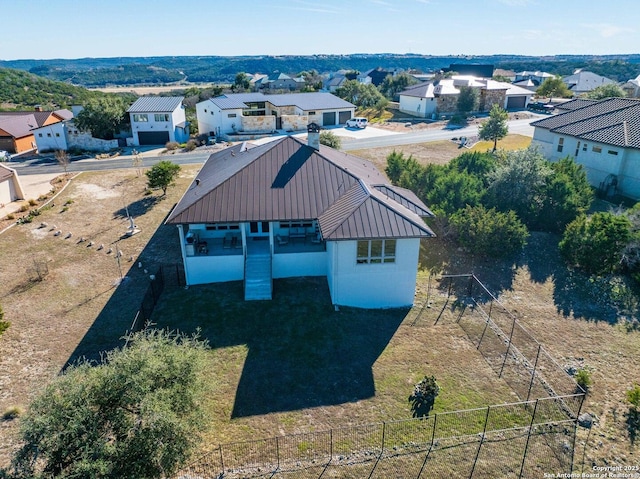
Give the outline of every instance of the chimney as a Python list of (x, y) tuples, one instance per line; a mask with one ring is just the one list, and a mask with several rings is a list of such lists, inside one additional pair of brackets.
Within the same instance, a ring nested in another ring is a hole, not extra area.
[(41, 105), (35, 105), (34, 107), (34, 111), (39, 112), (43, 111), (42, 110), (42, 109)]
[(320, 147), (320, 139), (319, 139), (321, 127), (313, 122), (308, 125), (307, 130), (308, 131), (307, 142), (308, 146), (309, 146), (318, 151)]

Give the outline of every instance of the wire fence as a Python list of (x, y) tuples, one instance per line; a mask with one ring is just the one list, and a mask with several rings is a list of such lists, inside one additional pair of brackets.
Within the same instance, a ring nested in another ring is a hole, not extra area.
[(179, 473), (179, 479), (262, 477), (330, 478), (335, 477), (372, 478), (428, 478), (432, 477), (507, 478), (543, 477), (543, 473), (571, 472), (576, 429), (576, 421), (568, 420), (563, 410), (563, 403), (576, 401), (571, 397), (538, 399), (533, 401), (491, 406), (484, 408), (435, 414), (427, 417), (380, 423), (221, 445)]
[(496, 373), (507, 382), (523, 402), (476, 409), (434, 414), (421, 418), (333, 429), (326, 431), (275, 437), (268, 439), (220, 445), (179, 473), (179, 479), (238, 478), (268, 477), (281, 478), (404, 478), (457, 477), (473, 479), (496, 478), (535, 478), (572, 472), (577, 423), (585, 394), (575, 381), (474, 275), (449, 275), (440, 277), (440, 289), (431, 288), (430, 277), (427, 298), (411, 323), (415, 326), (435, 317), (435, 324), (447, 317), (459, 324), (473, 344)]

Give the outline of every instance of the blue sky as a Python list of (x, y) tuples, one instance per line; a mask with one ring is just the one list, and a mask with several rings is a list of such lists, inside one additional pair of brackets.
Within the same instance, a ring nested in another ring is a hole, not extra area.
[(0, 39), (0, 59), (30, 59), (135, 56), (221, 55), (267, 55), (371, 53), (412, 53), (437, 55), (520, 54), (524, 55), (640, 53), (640, 11), (635, 0), (261, 0), (0, 0), (2, 32)]

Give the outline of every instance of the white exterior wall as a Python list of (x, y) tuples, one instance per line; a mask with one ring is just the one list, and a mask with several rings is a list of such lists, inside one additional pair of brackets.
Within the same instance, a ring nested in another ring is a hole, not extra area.
[(38, 128), (33, 131), (38, 151), (42, 152), (60, 150), (66, 151), (68, 148), (67, 136), (66, 131), (66, 127), (64, 121), (56, 123)]
[(244, 255), (239, 255), (217, 256), (197, 256), (185, 258), (185, 266), (186, 284), (191, 285), (242, 280), (244, 276)]
[(436, 112), (437, 106), (437, 101), (433, 98), (422, 98), (400, 95), (399, 107), (400, 111), (416, 116), (423, 117), (430, 117)]
[(414, 300), (420, 242), (419, 238), (397, 239), (396, 256), (396, 263), (370, 264), (356, 264), (357, 241), (336, 241), (327, 242), (328, 266), (327, 276), (333, 304), (340, 305), (367, 308), (380, 308), (403, 307), (412, 305)]
[[(133, 144), (137, 146), (140, 144), (138, 134), (140, 132), (150, 132), (167, 131), (169, 134), (169, 141), (174, 142), (183, 138), (176, 138), (176, 125), (186, 121), (185, 110), (183, 105), (181, 105), (169, 114), (169, 121), (155, 121), (155, 114), (165, 114), (168, 112), (150, 112), (130, 113), (131, 127), (133, 135)], [(134, 121), (134, 115), (142, 115), (147, 114), (148, 122), (138, 122)]]
[(274, 254), (272, 262), (272, 277), (275, 278), (301, 277), (306, 276), (327, 276), (327, 263), (328, 259), (327, 252), (323, 252), (287, 253)]
[[(535, 128), (533, 140), (533, 144), (537, 145), (546, 158), (553, 162), (568, 156), (573, 157), (576, 162), (584, 166), (589, 183), (596, 188), (610, 175), (616, 175), (618, 182), (617, 188), (620, 194), (635, 199), (640, 199), (640, 151), (633, 149), (626, 149), (592, 141), (585, 141), (574, 137), (561, 135), (551, 132), (547, 129)], [(560, 137), (564, 139), (562, 151), (557, 151)], [(594, 147), (602, 149), (599, 153), (594, 151)], [(609, 151), (617, 152), (617, 155), (609, 153)], [(586, 151), (582, 148), (587, 145)]]
[(7, 179), (7, 180), (0, 182), (0, 207), (10, 203), (14, 200), (12, 192), (12, 178)]
[[(222, 110), (209, 100), (196, 104), (196, 112), (198, 124), (198, 131), (202, 134), (209, 134), (212, 130), (217, 136), (242, 130), (242, 109), (236, 109)], [(230, 114), (237, 116), (233, 117), (229, 117)], [(233, 127), (235, 124), (235, 131)]]

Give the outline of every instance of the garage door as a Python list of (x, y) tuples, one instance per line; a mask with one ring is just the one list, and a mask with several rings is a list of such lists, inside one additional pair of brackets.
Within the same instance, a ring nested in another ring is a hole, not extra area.
[(336, 116), (335, 112), (324, 112), (323, 115), (323, 126), (327, 126), (336, 125)]
[(13, 138), (11, 137), (0, 137), (0, 150), (8, 151), (10, 153), (15, 153)]
[(345, 124), (351, 117), (351, 112), (349, 111), (342, 111), (344, 112), (339, 112), (339, 124)]
[(513, 96), (508, 98), (507, 103), (507, 109), (510, 109), (525, 108), (526, 98), (525, 96)]
[(138, 135), (140, 145), (165, 145), (169, 140), (169, 133), (165, 131), (166, 132), (139, 132)]

